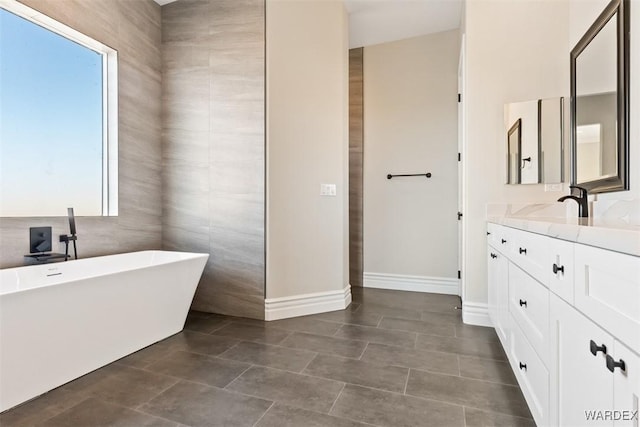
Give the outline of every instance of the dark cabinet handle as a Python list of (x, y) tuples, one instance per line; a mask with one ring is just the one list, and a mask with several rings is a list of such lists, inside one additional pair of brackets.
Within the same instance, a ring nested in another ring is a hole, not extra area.
[(492, 259), (498, 258), (497, 257), (497, 255), (493, 253), (490, 254), (490, 255)]
[(590, 340), (590, 351), (595, 357), (599, 351), (603, 352), (603, 354), (607, 355), (607, 350), (606, 345), (602, 344), (603, 345), (599, 346), (592, 340)]
[(526, 371), (527, 369), (527, 365), (522, 363), (523, 362), (519, 362), (519, 368), (522, 370)]
[(527, 252), (526, 248), (519, 248), (519, 253), (522, 254), (524, 253), (525, 255)]
[(612, 372), (614, 372), (615, 368), (620, 368), (624, 373), (626, 370), (626, 365), (624, 361), (625, 360), (620, 359), (620, 360), (616, 362), (610, 355), (606, 355), (606, 365), (608, 369)]
[(558, 265), (554, 263), (553, 266), (553, 273), (556, 274), (559, 272), (562, 272), (564, 275), (564, 266), (558, 266)]
[(507, 242), (505, 239), (501, 239), (501, 243), (503, 244)]
[(491, 235), (491, 232), (486, 232), (487, 235)]
[(523, 301), (522, 299), (519, 300), (519, 304), (522, 308), (522, 306), (526, 307), (527, 305), (527, 301)]

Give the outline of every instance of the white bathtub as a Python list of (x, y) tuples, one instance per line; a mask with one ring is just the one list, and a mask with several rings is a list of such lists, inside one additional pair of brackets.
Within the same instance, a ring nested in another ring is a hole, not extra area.
[(0, 412), (26, 401), (182, 330), (191, 303), (208, 255), (202, 254), (156, 251), (145, 251), (65, 262), (0, 270)]

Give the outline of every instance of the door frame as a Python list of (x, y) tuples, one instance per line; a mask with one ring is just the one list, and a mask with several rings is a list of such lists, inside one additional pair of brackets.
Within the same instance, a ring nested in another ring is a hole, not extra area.
[(466, 36), (463, 32), (461, 36), (458, 72), (458, 151), (459, 158), (458, 165), (458, 212), (464, 213), (458, 222), (458, 270), (460, 271), (459, 290), (458, 294), (464, 304), (465, 299), (465, 275), (466, 271), (465, 252), (466, 216), (465, 211), (466, 177), (465, 169), (462, 164), (466, 159), (466, 57)]

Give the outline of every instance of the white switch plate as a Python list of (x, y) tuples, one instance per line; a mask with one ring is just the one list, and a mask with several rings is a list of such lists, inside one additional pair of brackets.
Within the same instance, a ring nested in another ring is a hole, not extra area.
[(554, 184), (545, 184), (545, 192), (561, 192), (563, 189), (563, 184), (561, 183), (556, 183)]
[(320, 191), (320, 195), (323, 196), (336, 196), (336, 184), (321, 184)]

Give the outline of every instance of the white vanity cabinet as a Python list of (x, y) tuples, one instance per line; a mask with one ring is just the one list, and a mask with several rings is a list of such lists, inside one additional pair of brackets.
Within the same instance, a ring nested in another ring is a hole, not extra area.
[(508, 346), (510, 322), (510, 318), (508, 310), (508, 266), (509, 264), (507, 256), (509, 248), (510, 235), (509, 235), (510, 229), (492, 224), (488, 224), (487, 235), (489, 244), (487, 254), (488, 280), (492, 284), (489, 288), (488, 304), (489, 308), (489, 314), (495, 327), (499, 338), (505, 348)]
[(487, 256), (488, 270), (488, 279), (491, 284), (489, 287), (489, 314), (493, 323), (499, 338), (504, 346), (508, 346), (509, 330), (508, 295), (508, 260), (506, 256), (490, 245)]
[(640, 427), (640, 328), (640, 257), (564, 240), (490, 223), (488, 227), (489, 306), (490, 316), (536, 423), (541, 426), (627, 426)]
[(626, 365), (626, 369), (623, 373), (617, 368), (613, 374), (614, 385), (613, 389), (614, 401), (614, 409), (620, 412), (624, 417), (625, 413), (629, 419), (623, 419), (614, 421), (614, 426), (621, 426), (636, 427), (640, 426), (640, 356), (621, 343), (616, 341), (614, 344), (613, 356), (614, 360), (624, 360)]
[(552, 341), (557, 344), (553, 346), (552, 372), (554, 380), (551, 385), (551, 425), (562, 426), (639, 426), (638, 414), (640, 394), (640, 357), (611, 335), (583, 315), (552, 294), (550, 304), (552, 329), (550, 333)]
[(613, 376), (606, 366), (606, 352), (613, 350), (613, 337), (554, 295), (550, 296), (551, 323), (552, 327), (550, 332), (552, 344), (551, 372), (553, 379), (551, 383), (551, 408), (550, 425), (558, 426), (613, 425), (611, 421), (600, 420), (588, 421), (585, 412), (613, 410)]

